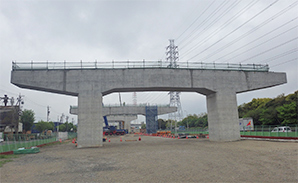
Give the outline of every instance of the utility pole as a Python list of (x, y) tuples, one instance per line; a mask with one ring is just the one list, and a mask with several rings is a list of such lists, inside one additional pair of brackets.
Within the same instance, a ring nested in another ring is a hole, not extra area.
[(122, 106), (121, 95), (119, 91), (119, 98), (120, 106)]
[[(177, 134), (177, 128), (176, 130), (177, 124), (177, 120), (181, 120), (183, 115), (180, 99), (180, 92), (175, 91), (171, 91), (170, 93), (169, 91), (170, 99), (170, 106), (177, 107), (177, 112), (169, 114), (169, 119), (171, 119), (175, 121), (175, 137)], [(166, 47), (166, 52), (167, 58), (166, 58), (169, 63), (168, 68), (174, 68), (172, 69), (178, 68), (179, 65), (177, 63), (179, 59), (178, 46), (175, 45), (173, 39), (170, 39), (170, 45)], [(171, 126), (171, 131), (172, 129), (172, 124)]]
[(47, 106), (47, 122), (49, 122), (49, 120), (50, 108), (51, 107)]
[[(17, 132), (19, 127), (19, 123), (22, 113), (22, 106), (20, 106), (24, 104), (23, 98), (21, 98), (25, 96), (20, 94), (19, 95), (17, 99), (17, 103), (16, 103), (18, 115), (19, 115), (19, 119), (17, 123), (17, 128), (14, 130)], [(24, 129), (24, 125), (23, 127), (22, 131)]]
[(69, 116), (66, 116), (66, 132), (68, 132), (68, 122)]

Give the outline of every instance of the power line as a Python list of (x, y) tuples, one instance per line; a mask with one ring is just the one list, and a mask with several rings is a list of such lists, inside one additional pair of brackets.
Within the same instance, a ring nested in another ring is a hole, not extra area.
[[(250, 34), (264, 26), (275, 19), (291, 9), (292, 8), (297, 5), (297, 2), (296, 2), (279, 12), (273, 16), (264, 21), (254, 28), (244, 34), (232, 41), (227, 44), (216, 50), (212, 53), (208, 55), (201, 60), (203, 60), (207, 58), (209, 58), (228, 48), (228, 47), (241, 40)], [(291, 22), (292, 22), (297, 19), (297, 17), (289, 21), (281, 26), (277, 27), (279, 28)], [(264, 37), (266, 35), (265, 33)], [(267, 34), (268, 36), (268, 33)]]
[(182, 55), (181, 59), (185, 57), (187, 55), (192, 51), (200, 46), (200, 43), (202, 43), (207, 40), (214, 35), (220, 31), (225, 28), (236, 19), (247, 11), (257, 3), (257, 1), (252, 1), (244, 7), (228, 20), (225, 22), (215, 30), (199, 42), (195, 44), (197, 45), (197, 46), (190, 49), (186, 51), (187, 52), (183, 55)]
[(272, 61), (285, 56), (298, 51), (298, 48), (296, 48), (291, 50), (290, 50), (286, 52), (280, 54), (264, 60), (259, 62), (260, 63), (267, 63), (272, 62)]
[(212, 18), (223, 6), (227, 1), (223, 1), (208, 17), (198, 25), (197, 25), (193, 31), (185, 38), (180, 43), (181, 46), (182, 44), (182, 43), (190, 37), (191, 37), (192, 34), (196, 31), (198, 27), (202, 27), (207, 21), (208, 23), (208, 20)]
[[(228, 8), (216, 17), (213, 21), (208, 24), (205, 28), (198, 32), (192, 37), (196, 37), (198, 38), (194, 38), (196, 39), (199, 38), (199, 37), (196, 36), (201, 35), (209, 29), (207, 28), (209, 28), (214, 25), (220, 20), (227, 15), (228, 12), (230, 11), (241, 2), (239, 1), (235, 1), (232, 5), (228, 6), (230, 7)], [(181, 50), (186, 47), (189, 43), (194, 41), (193, 39), (191, 40), (189, 40), (186, 44), (185, 42), (185, 46), (180, 46), (180, 50)], [(187, 38), (189, 38), (193, 35), (191, 35)], [(205, 38), (206, 40), (206, 37)]]
[(191, 24), (190, 24), (188, 28), (183, 31), (176, 39), (177, 40), (192, 26), (206, 11), (210, 8), (215, 1), (215, 0), (200, 14)]
[(256, 14), (252, 17), (239, 26), (235, 29), (217, 41), (206, 48), (197, 54), (187, 60), (189, 60), (195, 58), (195, 57), (209, 49), (213, 46), (217, 44), (223, 40), (227, 37), (230, 36), (230, 35), (238, 30), (246, 24), (252, 20), (257, 17), (271, 7), (276, 3), (279, 1), (277, 0), (275, 1)]
[(268, 52), (280, 47), (289, 43), (298, 39), (298, 37), (296, 37), (294, 38), (289, 40), (283, 43), (273, 47), (269, 49), (257, 54), (253, 56), (243, 60), (240, 62), (238, 63), (241, 63), (245, 61), (249, 60), (256, 57)]
[[(295, 18), (289, 21), (274, 29), (268, 32), (257, 38), (242, 46), (236, 49), (234, 49), (234, 50), (219, 58), (216, 58), (218, 59), (211, 61), (214, 62), (215, 62), (235, 52), (243, 48), (260, 39), (267, 36), (272, 33), (281, 28), (297, 19), (298, 17)], [(211, 57), (216, 53), (219, 53), (217, 52), (213, 52), (213, 55), (211, 54), (209, 54), (209, 57)], [(229, 46), (225, 45), (226, 46), (221, 48), (225, 48), (224, 49), (228, 47)], [(217, 51), (223, 51), (219, 49), (218, 49)], [(202, 60), (206, 59), (206, 58), (205, 56)], [(238, 39), (237, 41), (239, 41)], [(232, 42), (234, 42), (233, 40)]]
[(297, 56), (296, 58), (292, 59), (289, 60), (275, 65), (271, 66), (271, 68), (274, 67), (288, 63), (293, 61), (298, 60)]
[(273, 40), (273, 39), (277, 38), (282, 35), (298, 27), (298, 26), (296, 26), (283, 32), (269, 39), (268, 39), (265, 41), (257, 45), (256, 45), (249, 49), (247, 49), (244, 51), (240, 53), (239, 53), (233, 57), (231, 58), (229, 58), (229, 60), (233, 59), (243, 54), (244, 53), (245, 53), (257, 48), (258, 47), (268, 42)]

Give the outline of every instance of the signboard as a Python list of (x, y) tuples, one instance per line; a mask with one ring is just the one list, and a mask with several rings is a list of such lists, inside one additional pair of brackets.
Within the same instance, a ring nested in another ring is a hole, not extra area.
[(240, 118), (239, 121), (240, 131), (249, 131), (254, 130), (254, 128), (253, 119), (251, 118)]

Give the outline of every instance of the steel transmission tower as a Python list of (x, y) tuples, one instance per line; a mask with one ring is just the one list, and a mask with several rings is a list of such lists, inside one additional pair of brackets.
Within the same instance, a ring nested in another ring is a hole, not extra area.
[[(177, 121), (182, 120), (183, 116), (181, 104), (180, 99), (180, 92), (171, 91), (170, 93), (169, 91), (170, 97), (170, 106), (178, 107), (177, 108), (177, 112), (169, 114), (169, 119), (171, 119)], [(168, 67), (171, 68), (178, 68), (178, 67), (177, 63), (179, 59), (178, 46), (175, 46), (174, 41), (173, 39), (170, 39), (170, 45), (166, 47), (166, 54), (167, 58), (166, 58), (169, 63)], [(176, 130), (176, 126), (175, 124), (175, 128)]]

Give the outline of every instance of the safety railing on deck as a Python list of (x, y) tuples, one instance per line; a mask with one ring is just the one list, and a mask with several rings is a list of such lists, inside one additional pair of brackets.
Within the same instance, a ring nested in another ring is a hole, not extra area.
[(112, 69), (135, 68), (160, 68), (183, 69), (189, 69), (212, 70), (221, 70), (244, 71), (265, 72), (269, 72), (269, 66), (261, 64), (246, 64), (216, 63), (207, 63), (191, 61), (183, 62), (178, 62), (176, 67), (172, 67), (169, 62), (163, 61), (148, 61), (142, 60), (144, 61), (118, 61), (100, 62), (94, 61), (96, 62), (65, 62), (67, 61), (61, 62), (54, 62), (48, 61), (40, 62), (42, 61), (20, 62), (12, 61), (12, 70), (68, 70), (73, 69), (71, 70), (78, 69), (80, 70), (85, 69)]
[[(150, 106), (165, 107), (170, 107), (169, 103), (168, 106), (166, 103), (165, 105), (159, 104), (143, 103), (145, 104), (140, 103), (142, 104), (133, 105), (135, 104), (121, 104), (123, 105), (117, 104), (103, 104), (103, 107), (141, 107)], [(76, 109), (79, 107), (77, 106), (70, 106), (70, 109)]]

